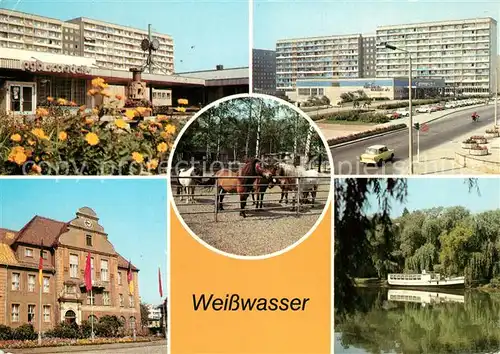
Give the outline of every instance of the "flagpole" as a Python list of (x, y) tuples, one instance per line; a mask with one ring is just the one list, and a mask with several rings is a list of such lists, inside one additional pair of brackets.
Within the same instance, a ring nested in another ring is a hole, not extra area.
[(91, 340), (94, 341), (94, 336), (95, 338), (94, 331), (94, 319), (95, 321), (94, 314), (94, 308), (93, 310), (94, 305), (93, 290), (92, 288), (90, 292), (91, 296), (91, 332)]
[(42, 320), (41, 322), (42, 314), (42, 285), (40, 281), (39, 282), (39, 307), (38, 332), (38, 345), (41, 345), (42, 343), (42, 339), (41, 335), (42, 331)]

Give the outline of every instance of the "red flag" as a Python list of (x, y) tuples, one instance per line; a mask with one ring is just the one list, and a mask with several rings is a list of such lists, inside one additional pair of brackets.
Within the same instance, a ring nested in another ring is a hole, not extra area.
[(89, 292), (92, 288), (92, 278), (91, 259), (91, 255), (89, 251), (86, 260), (86, 262), (84, 276), (84, 280), (87, 292)]
[(41, 245), (39, 263), (39, 268), (38, 266), (39, 272), (39, 283), (40, 287), (42, 286), (43, 276), (43, 251), (44, 253), (43, 246), (43, 240), (42, 238)]
[(159, 285), (159, 291), (161, 299), (163, 296), (162, 286), (161, 273), (160, 268), (158, 268)]

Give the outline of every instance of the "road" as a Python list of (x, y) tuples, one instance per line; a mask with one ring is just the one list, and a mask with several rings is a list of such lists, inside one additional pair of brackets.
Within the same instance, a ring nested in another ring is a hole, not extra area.
[[(408, 146), (408, 130), (405, 130), (338, 147), (331, 148), (334, 164), (334, 173), (337, 175), (356, 175), (407, 174)], [(433, 148), (447, 141), (451, 141), (455, 138), (481, 127), (488, 127), (493, 125), (494, 121), (494, 104), (483, 107), (476, 107), (454, 113), (450, 115), (437, 120), (428, 124), (429, 128), (428, 132), (420, 132), (420, 152)], [(395, 150), (395, 157), (393, 162), (389, 162), (381, 167), (366, 166), (359, 163), (359, 157), (369, 145), (383, 144)], [(416, 159), (417, 151), (417, 133), (414, 129), (413, 134), (413, 154)], [(478, 122), (472, 122), (471, 115), (475, 110), (481, 118)]]
[(0, 349), (0, 354), (16, 354), (20, 353), (27, 354), (58, 354), (62, 353), (79, 354), (87, 354), (91, 353), (102, 354), (163, 354), (167, 352), (167, 340), (160, 340), (158, 341), (137, 343), (122, 343), (93, 345), (71, 346), (45, 347), (18, 349), (4, 349), (3, 353)]

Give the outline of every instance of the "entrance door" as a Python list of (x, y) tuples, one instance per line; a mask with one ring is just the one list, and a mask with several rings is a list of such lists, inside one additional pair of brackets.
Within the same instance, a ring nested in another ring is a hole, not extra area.
[(9, 112), (20, 114), (34, 114), (36, 109), (36, 105), (35, 104), (36, 100), (35, 83), (25, 82), (7, 82), (8, 92), (9, 97), (7, 110)]

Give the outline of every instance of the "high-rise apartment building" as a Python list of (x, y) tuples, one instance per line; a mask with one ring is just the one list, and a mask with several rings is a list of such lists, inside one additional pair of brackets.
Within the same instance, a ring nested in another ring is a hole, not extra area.
[(253, 92), (266, 94), (275, 95), (276, 91), (276, 52), (272, 50), (253, 49), (252, 54), (252, 72)]
[[(491, 18), (477, 18), (462, 20), (421, 23), (378, 27), (376, 32), (377, 36), (377, 42), (386, 42), (392, 45), (410, 52), (413, 66), (412, 76), (422, 78), (433, 78), (444, 79), (446, 84), (445, 94), (463, 94), (467, 95), (486, 94), (494, 91), (494, 70), (497, 58), (497, 22)], [(376, 77), (400, 77), (408, 74), (409, 61), (407, 53), (383, 48), (378, 48), (377, 52)]]
[[(144, 65), (146, 60), (146, 54), (141, 48), (141, 43), (143, 39), (148, 38), (148, 32), (144, 30), (123, 26), (86, 18), (76, 18), (67, 22), (79, 25), (80, 35), (80, 45), (82, 49), (82, 56), (95, 59), (99, 67), (117, 70), (129, 70), (130, 67), (140, 67)], [(171, 36), (162, 34), (154, 33), (152, 38), (156, 38), (160, 43), (158, 51), (154, 51), (152, 73), (156, 73), (170, 75), (174, 73), (174, 57), (173, 40)]]
[[(146, 54), (141, 48), (141, 41), (148, 37), (148, 31), (86, 18), (78, 18), (66, 21), (15, 11), (0, 9), (0, 47), (78, 56), (96, 59), (97, 67), (104, 69), (121, 70), (128, 71), (131, 67), (144, 66), (146, 59)], [(171, 36), (157, 33), (153, 33), (153, 37), (159, 40), (160, 45), (158, 50), (154, 52), (153, 57), (154, 66), (152, 71), (153, 73), (170, 75), (174, 73), (174, 57), (173, 40)]]
[(356, 35), (330, 36), (293, 39), (285, 39), (277, 41), (276, 46), (276, 86), (277, 90), (289, 92), (295, 91), (295, 84), (297, 79), (318, 78), (355, 78), (360, 77), (362, 70), (362, 66), (359, 59), (362, 49), (362, 36), (358, 34)]
[(366, 78), (372, 78), (376, 77), (376, 52), (377, 48), (376, 43), (376, 35), (362, 35), (362, 52), (360, 60), (362, 63), (362, 73), (361, 77)]

